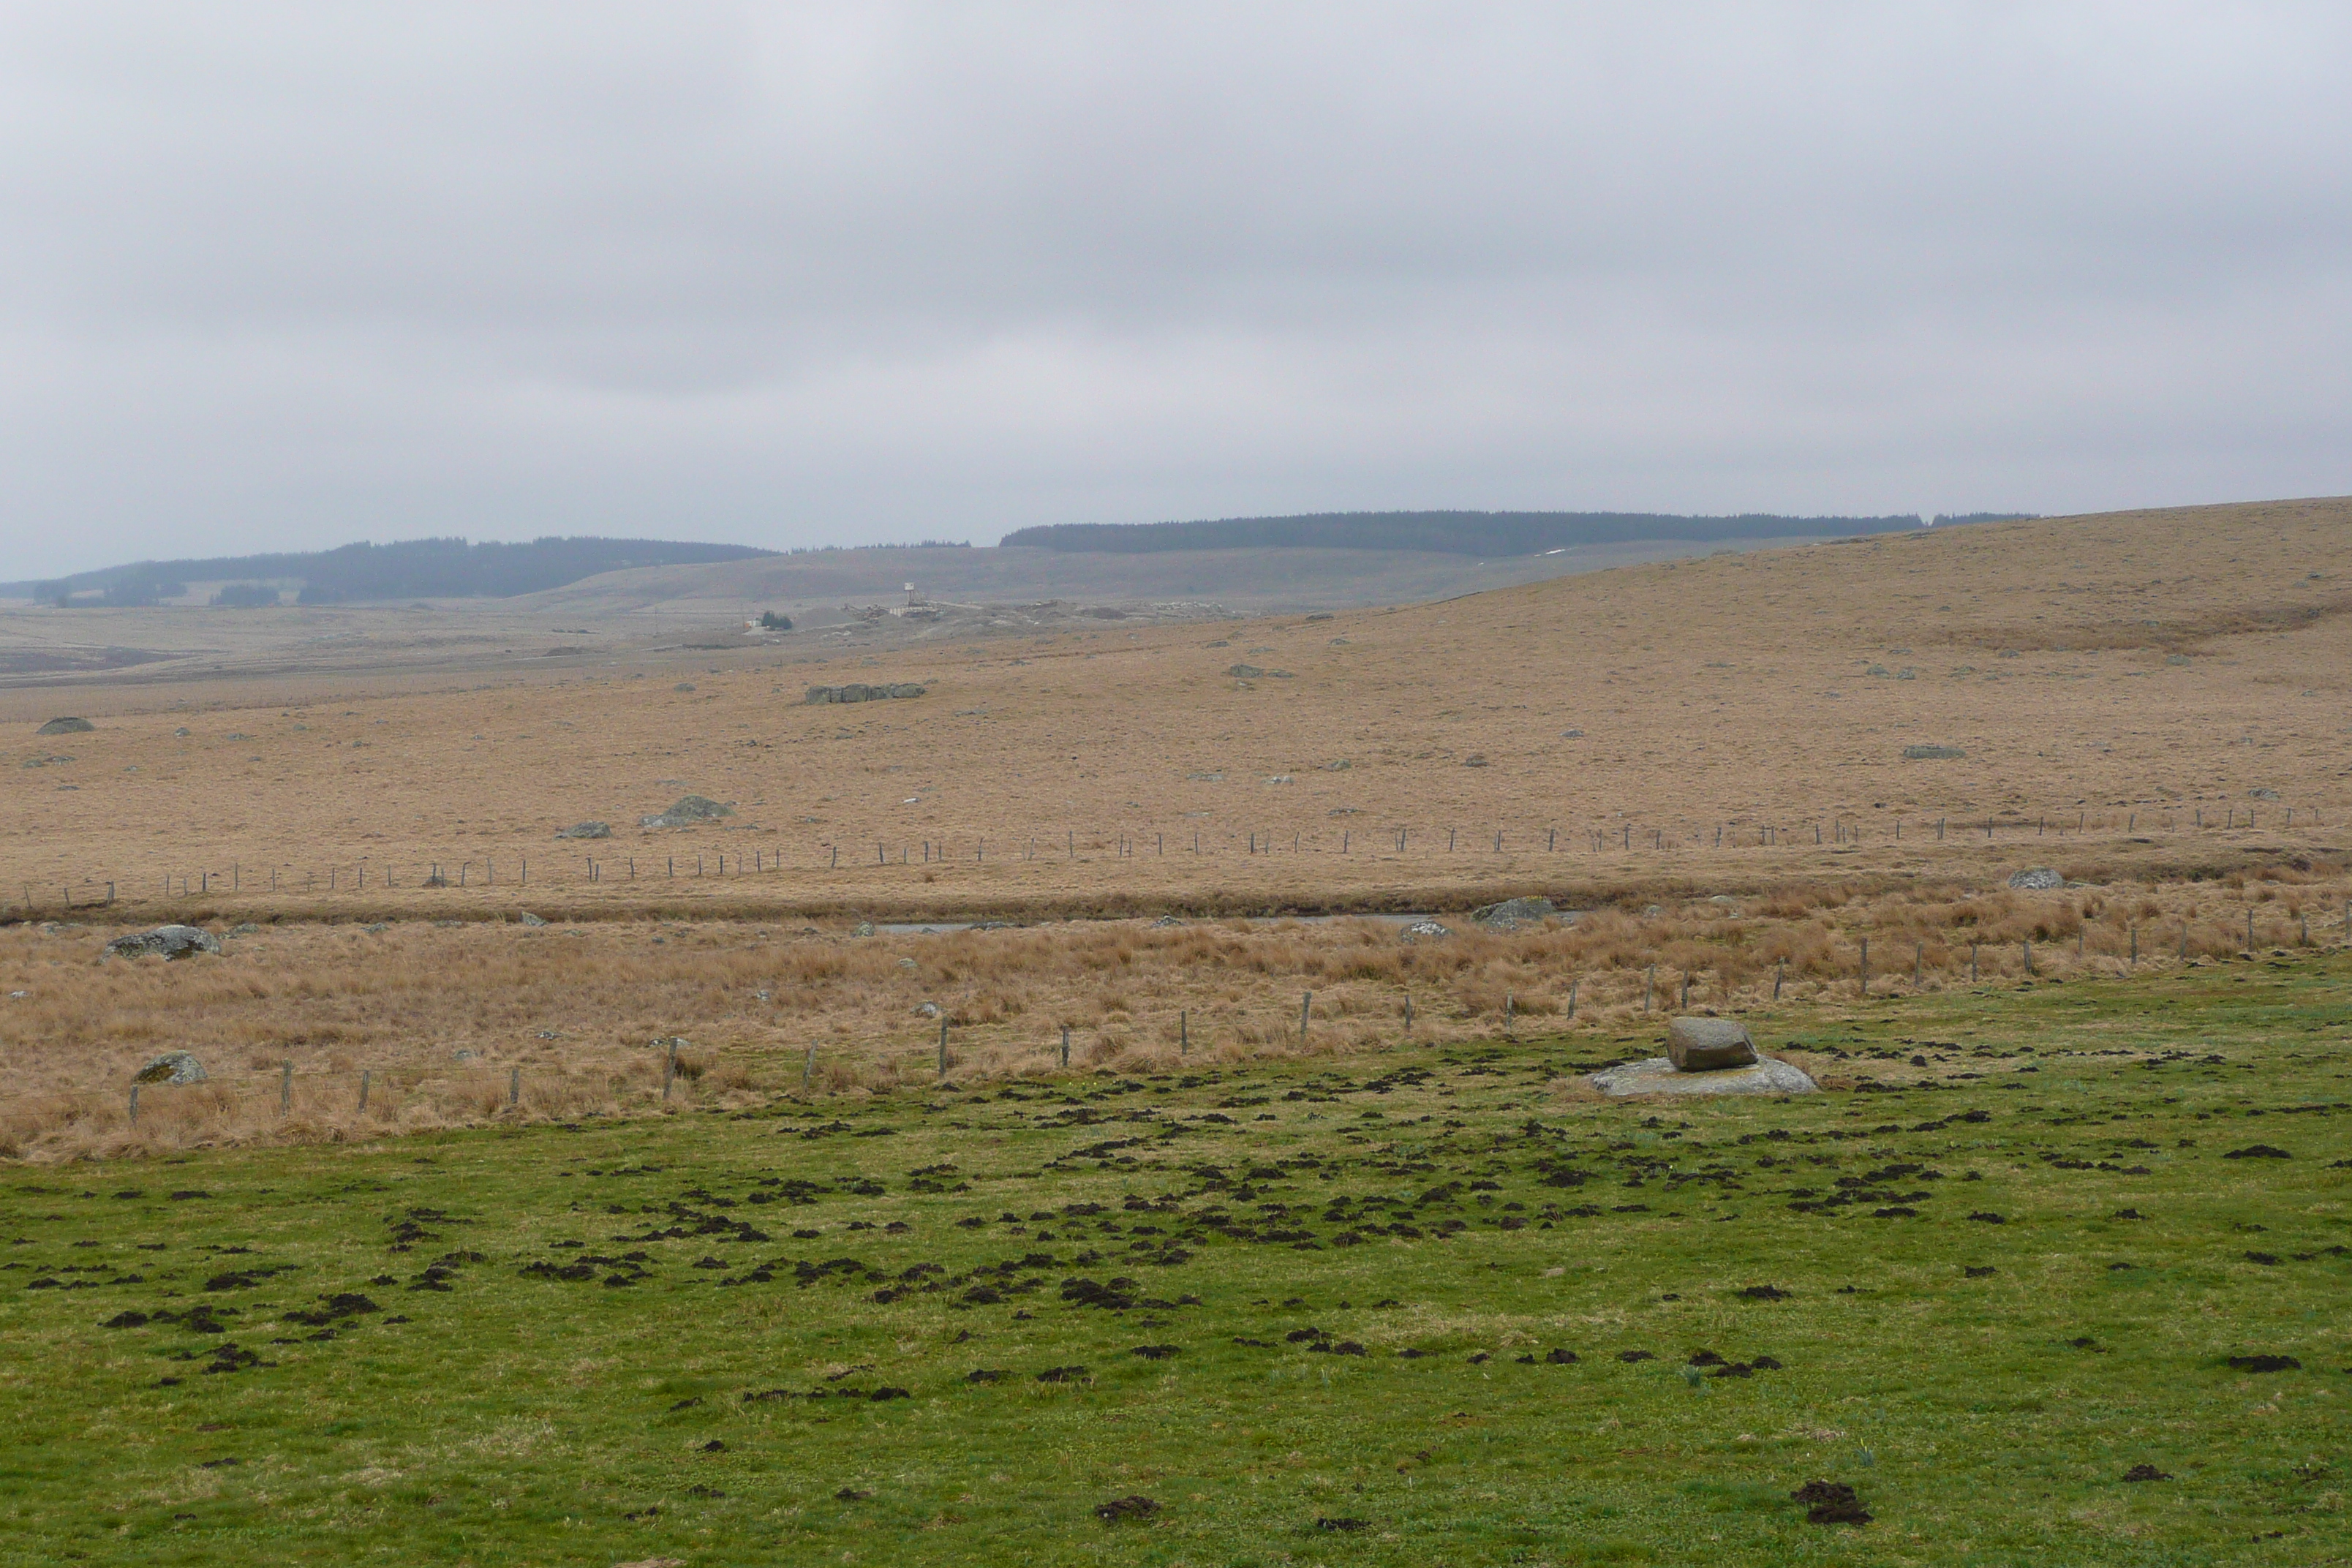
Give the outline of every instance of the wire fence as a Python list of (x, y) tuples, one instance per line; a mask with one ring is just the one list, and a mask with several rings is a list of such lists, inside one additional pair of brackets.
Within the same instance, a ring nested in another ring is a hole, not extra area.
[[(1113, 859), (1284, 856), (1423, 860), (1645, 853), (1665, 858), (1711, 851), (1830, 848), (1969, 841), (2049, 846), (2105, 837), (2255, 830), (2259, 811), (2224, 804), (2213, 821), (2204, 808), (2073, 812), (2067, 816), (1895, 818), (1883, 825), (1843, 815), (1780, 824), (1743, 820), (1655, 826), (1621, 821), (1561, 829), (1555, 826), (1465, 829), (1404, 825), (1316, 830), (1118, 828), (1088, 834), (976, 836), (968, 840), (922, 837), (818, 838), (798, 854), (764, 847), (472, 857), (441, 859), (363, 857), (306, 866), (291, 860), (207, 866), (53, 882), (19, 876), (0, 888), (0, 919), (35, 919), (46, 912), (247, 894), (331, 896), (382, 891), (576, 889), (613, 882), (729, 879), (949, 865)], [(2279, 807), (2280, 828), (2327, 826), (2316, 807)]]

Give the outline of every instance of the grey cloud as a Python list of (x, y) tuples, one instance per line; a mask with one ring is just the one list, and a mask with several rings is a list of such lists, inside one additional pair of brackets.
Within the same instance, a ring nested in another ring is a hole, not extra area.
[(2349, 22), (2320, 6), (1727, 5), (1716, 6), (121, 6), (0, 5), (0, 519), (12, 577), (184, 549), (189, 528), (226, 549), (444, 531), (632, 531), (772, 543), (995, 532), (1030, 522), (1397, 505), (1813, 510), (2066, 509), (2346, 489)]

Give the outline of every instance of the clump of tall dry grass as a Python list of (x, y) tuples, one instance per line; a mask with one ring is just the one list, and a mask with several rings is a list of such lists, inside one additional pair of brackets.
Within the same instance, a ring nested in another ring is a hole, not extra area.
[[(429, 1128), (749, 1102), (780, 1093), (871, 1094), (936, 1079), (940, 1018), (948, 1023), (950, 1073), (961, 1079), (1058, 1071), (1061, 1031), (1070, 1031), (1072, 1070), (1363, 1050), (1411, 1037), (1424, 1043), (1491, 1037), (1504, 1029), (1616, 1033), (1683, 1005), (1723, 1010), (1853, 995), (1865, 941), (1876, 990), (2019, 978), (2031, 943), (2035, 972), (2098, 974), (2161, 961), (2242, 950), (2251, 911), (2261, 945), (2342, 940), (2343, 877), (2291, 871), (2230, 881), (2078, 887), (2045, 893), (1926, 888), (1857, 896), (1853, 889), (1790, 884), (1742, 899), (1612, 903), (1535, 931), (1489, 931), (1454, 916), (1450, 938), (1409, 942), (1386, 921), (1112, 922), (870, 938), (746, 923), (616, 922), (533, 930), (502, 925), (283, 926), (229, 942), (226, 955), (173, 962), (100, 960), (108, 929), (16, 927), (0, 932), (0, 1156), (44, 1160), (234, 1142), (375, 1137)], [(134, 1127), (127, 1090), (142, 1064), (168, 1049), (190, 1050), (213, 1076), (198, 1087), (143, 1089)], [(668, 1039), (687, 1038), (665, 1101)], [(293, 1067), (291, 1104), (279, 1109), (288, 1062)]]

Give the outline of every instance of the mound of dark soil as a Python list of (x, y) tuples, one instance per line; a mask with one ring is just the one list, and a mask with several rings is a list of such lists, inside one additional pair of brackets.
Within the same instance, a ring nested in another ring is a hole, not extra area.
[(1147, 1519), (1160, 1511), (1160, 1506), (1156, 1500), (1139, 1494), (1109, 1500), (1099, 1505), (1093, 1510), (1097, 1518), (1108, 1523)]
[(1816, 1523), (1843, 1523), (1861, 1524), (1870, 1522), (1873, 1516), (1862, 1508), (1853, 1489), (1850, 1485), (1815, 1480), (1807, 1483), (1790, 1494), (1793, 1500), (1808, 1506), (1807, 1521)]

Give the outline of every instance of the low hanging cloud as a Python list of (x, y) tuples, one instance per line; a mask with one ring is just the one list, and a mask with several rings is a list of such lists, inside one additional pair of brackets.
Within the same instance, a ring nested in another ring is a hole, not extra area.
[(1642, 6), (133, 5), (0, 5), (0, 504), (14, 578), (128, 560), (458, 532), (488, 539), (600, 531), (781, 545), (996, 534), (1026, 524), (1399, 507), (1817, 511), (2055, 510), (2347, 490), (2351, 21), (2323, 6), (1727, 5)]

